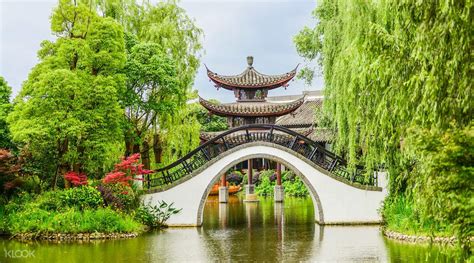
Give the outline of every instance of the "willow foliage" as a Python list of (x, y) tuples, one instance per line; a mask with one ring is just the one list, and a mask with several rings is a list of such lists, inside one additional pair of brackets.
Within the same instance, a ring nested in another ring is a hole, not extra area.
[(320, 23), (313, 29), (305, 28), (295, 39), (299, 53), (310, 60), (318, 58), (323, 70), (325, 81), (326, 110), (332, 115), (338, 136), (337, 149), (348, 153), (349, 160), (354, 164), (358, 161), (359, 152), (363, 153), (364, 160), (370, 168), (382, 162), (393, 168), (404, 168), (404, 159), (400, 154), (404, 139), (408, 136), (407, 131), (409, 127), (435, 127), (445, 129), (453, 125), (464, 126), (471, 122), (472, 110), (472, 85), (469, 77), (472, 73), (471, 51), (472, 43), (472, 20), (470, 16), (472, 5), (463, 1), (447, 2), (428, 1), (424, 2), (400, 1), (323, 1), (313, 13)]
[(96, 0), (97, 7), (104, 16), (111, 17), (120, 22), (124, 28), (126, 32), (136, 36), (140, 41), (158, 44), (175, 62), (175, 65), (180, 76), (180, 80), (179, 84), (181, 88), (190, 91), (196, 73), (199, 66), (199, 60), (201, 55), (202, 47), (201, 41), (203, 36), (203, 31), (195, 25), (194, 20), (188, 16), (185, 10), (178, 5), (179, 1), (175, 0), (154, 1), (146, 0), (141, 1), (133, 0)]
[(192, 105), (188, 104), (178, 112), (174, 114), (170, 114), (163, 120), (162, 127), (170, 127), (167, 129), (161, 129), (160, 134), (164, 141), (163, 160), (163, 164), (167, 165), (177, 160), (196, 148), (200, 142), (200, 137), (199, 137), (201, 126), (196, 117)]
[[(432, 156), (444, 153), (449, 146), (459, 142), (460, 138), (472, 138), (473, 95), (472, 78), (473, 74), (472, 51), (473, 22), (472, 13), (474, 5), (472, 1), (428, 1), (390, 0), (368, 1), (322, 0), (313, 13), (318, 22), (314, 28), (304, 28), (294, 39), (298, 51), (308, 62), (317, 61), (323, 70), (325, 82), (325, 110), (333, 121), (333, 127), (337, 132), (336, 149), (347, 156), (351, 165), (362, 163), (371, 170), (382, 164), (389, 170), (391, 194), (398, 194), (416, 186), (417, 193), (425, 193), (414, 199), (420, 205), (432, 205), (442, 199), (429, 199), (425, 196), (439, 183), (427, 183), (426, 180), (436, 180), (440, 178), (430, 177), (443, 158)], [(440, 206), (463, 205), (473, 207), (472, 180), (451, 194), (464, 195), (470, 202), (462, 204), (458, 200), (456, 204), (447, 202)], [(454, 184), (462, 175), (456, 173), (454, 168), (442, 171), (452, 179), (445, 182)], [(432, 134), (457, 139), (437, 140), (439, 148), (427, 147), (428, 142), (434, 138)], [(315, 69), (307, 66), (301, 75), (310, 81)], [(473, 218), (463, 210), (459, 210), (458, 218)], [(450, 222), (446, 216), (437, 219), (446, 223)], [(434, 211), (425, 213), (427, 217), (433, 217)], [(472, 179), (472, 169), (465, 171)], [(428, 159), (439, 163), (425, 163)], [(458, 224), (466, 229), (466, 222)], [(457, 134), (457, 129), (465, 132)]]

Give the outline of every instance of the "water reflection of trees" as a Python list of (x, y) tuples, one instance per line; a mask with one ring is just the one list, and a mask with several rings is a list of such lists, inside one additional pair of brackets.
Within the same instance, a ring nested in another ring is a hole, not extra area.
[(204, 210), (204, 225), (202, 231), (202, 237), (208, 254), (216, 260), (254, 260), (258, 261), (281, 260), (304, 261), (308, 260), (314, 245), (313, 241), (319, 233), (319, 228), (314, 223), (314, 208), (310, 198), (287, 198), (283, 204), (275, 204), (271, 198), (261, 199), (259, 203), (245, 203), (236, 196), (231, 196), (229, 204), (219, 204), (217, 198), (210, 197)]

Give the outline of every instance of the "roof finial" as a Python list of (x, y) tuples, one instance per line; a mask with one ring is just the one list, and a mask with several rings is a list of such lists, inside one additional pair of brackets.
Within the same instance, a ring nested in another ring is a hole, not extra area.
[(253, 56), (247, 56), (247, 62), (249, 67), (252, 67), (253, 63)]

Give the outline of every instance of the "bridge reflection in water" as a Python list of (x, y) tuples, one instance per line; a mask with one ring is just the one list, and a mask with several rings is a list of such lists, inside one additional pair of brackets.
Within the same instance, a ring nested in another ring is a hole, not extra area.
[(341, 260), (351, 260), (387, 261), (387, 255), (382, 237), (379, 233), (378, 227), (369, 226), (357, 227), (324, 227), (314, 224), (314, 208), (311, 198), (297, 198), (287, 197), (284, 203), (276, 203), (270, 198), (260, 197), (260, 203), (245, 203), (242, 196), (231, 196), (229, 204), (220, 204), (215, 196), (209, 196), (204, 211), (204, 222), (201, 234), (203, 238), (206, 255), (217, 260), (258, 261), (307, 261), (322, 260), (326, 261)]

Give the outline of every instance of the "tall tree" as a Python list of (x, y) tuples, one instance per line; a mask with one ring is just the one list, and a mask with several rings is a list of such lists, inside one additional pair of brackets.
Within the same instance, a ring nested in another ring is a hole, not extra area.
[[(160, 2), (153, 4), (146, 0), (141, 3), (128, 0), (102, 0), (97, 4), (102, 15), (112, 17), (121, 23), (128, 34), (127, 47), (129, 51), (129, 61), (126, 72), (127, 76), (127, 89), (124, 100), (127, 108), (126, 113), (128, 121), (126, 133), (126, 154), (133, 152), (141, 152), (145, 166), (149, 168), (148, 156), (151, 148), (155, 156), (155, 162), (161, 162), (161, 155), (170, 153), (172, 151), (162, 151), (165, 146), (164, 136), (167, 131), (177, 128), (169, 125), (184, 125), (179, 120), (183, 117), (175, 115), (186, 112), (186, 101), (192, 91), (192, 84), (199, 65), (200, 52), (202, 48), (201, 42), (202, 32), (187, 15), (185, 11), (173, 0)], [(182, 152), (179, 148), (189, 148), (190, 145), (176, 144), (173, 152)], [(139, 53), (150, 55), (153, 59), (147, 58)], [(142, 96), (153, 92), (153, 96)], [(143, 81), (137, 81), (137, 77), (143, 79)], [(173, 122), (168, 118), (176, 118)], [(133, 117), (129, 114), (134, 111)], [(167, 160), (174, 159), (168, 156)], [(199, 133), (195, 133), (196, 138)]]
[(104, 16), (112, 17), (123, 25), (125, 31), (138, 37), (138, 41), (150, 42), (158, 44), (164, 52), (171, 56), (176, 65), (176, 69), (179, 74), (179, 84), (181, 88), (190, 91), (199, 65), (202, 48), (201, 39), (202, 41), (203, 32), (186, 13), (186, 11), (178, 5), (179, 0), (169, 0), (159, 1), (154, 4), (148, 0), (140, 1), (138, 4), (136, 0), (97, 0), (97, 7)]
[(51, 17), (51, 29), (58, 38), (55, 42), (44, 41), (39, 52), (40, 61), (32, 70), (20, 93), (14, 102), (14, 108), (8, 119), (14, 140), (20, 143), (30, 151), (34, 160), (42, 163), (38, 166), (42, 175), (52, 179), (51, 184), (55, 187), (59, 177), (69, 170), (84, 171), (92, 175), (100, 175), (116, 157), (118, 140), (122, 138), (120, 130), (121, 109), (118, 103), (118, 93), (125, 89), (125, 77), (120, 73), (126, 61), (123, 28), (112, 19), (99, 17), (91, 8), (87, 1), (78, 1), (60, 0)]
[[(161, 165), (168, 164), (182, 157), (199, 145), (200, 141), (199, 132), (200, 134), (201, 125), (198, 121), (196, 114), (192, 105), (188, 104), (186, 106), (179, 109), (179, 111), (174, 114), (165, 115), (163, 119), (163, 125), (159, 132), (160, 138), (162, 141), (163, 153)], [(168, 127), (170, 128), (163, 128)]]
[(6, 119), (8, 115), (11, 110), (10, 96), (12, 91), (3, 77), (0, 77), (0, 148), (10, 148), (13, 146), (11, 141), (9, 129), (7, 124)]
[[(473, 110), (472, 64), (473, 28), (472, 12), (474, 5), (471, 1), (392, 1), (327, 1), (320, 2), (313, 14), (319, 23), (313, 28), (305, 28), (294, 38), (299, 54), (310, 61), (318, 61), (323, 70), (325, 82), (325, 109), (334, 121), (333, 126), (337, 131), (336, 149), (348, 155), (351, 165), (362, 161), (370, 170), (381, 164), (388, 168), (390, 176), (390, 191), (392, 195), (409, 194), (414, 187), (417, 194), (413, 195), (419, 210), (425, 210), (424, 219), (436, 218), (437, 223), (448, 225), (453, 223), (447, 215), (456, 210), (458, 220), (453, 224), (464, 241), (469, 228), (472, 232), (472, 215), (465, 211), (473, 211), (473, 180), (466, 180), (472, 173), (472, 169), (467, 169), (467, 163), (472, 163), (472, 154), (456, 147), (468, 147), (467, 140), (472, 140)], [(440, 198), (447, 195), (435, 190), (442, 189), (460, 198)], [(312, 69), (307, 67), (305, 76), (312, 77)], [(443, 175), (436, 176), (436, 169)], [(433, 140), (437, 136), (441, 136), (440, 140)], [(440, 209), (439, 216), (434, 214)], [(438, 144), (435, 148), (431, 142)], [(439, 196), (428, 196), (434, 193)]]
[(149, 150), (150, 132), (155, 125), (156, 120), (163, 115), (176, 110), (179, 102), (184, 100), (186, 96), (185, 90), (179, 89), (178, 83), (179, 81), (173, 60), (165, 53), (164, 53), (159, 45), (154, 43), (138, 43), (131, 38), (127, 42), (132, 42), (137, 44), (128, 44), (129, 50), (128, 59), (124, 71), (127, 77), (127, 88), (123, 97), (123, 101), (126, 108), (126, 113), (128, 128), (126, 134), (126, 155), (133, 153), (141, 152), (144, 164), (146, 169), (150, 169)]

